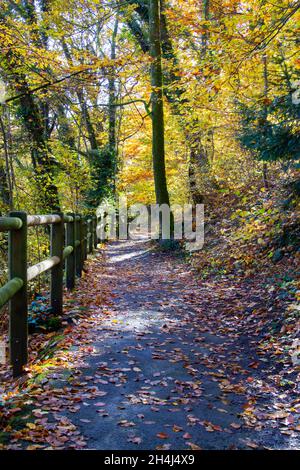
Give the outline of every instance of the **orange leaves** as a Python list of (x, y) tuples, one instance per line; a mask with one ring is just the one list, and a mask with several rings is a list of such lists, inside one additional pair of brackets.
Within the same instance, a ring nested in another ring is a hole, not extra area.
[(244, 394), (246, 391), (246, 389), (243, 383), (234, 384), (229, 382), (229, 380), (225, 379), (220, 382), (220, 386), (223, 392), (227, 393), (231, 393), (234, 392), (240, 394)]
[(160, 439), (167, 439), (169, 438), (168, 434), (167, 434), (163, 432), (160, 432), (155, 435)]
[(209, 432), (213, 432), (218, 431), (220, 432), (224, 430), (221, 427), (221, 426), (214, 424), (208, 421), (199, 421), (200, 424), (204, 426), (206, 431)]

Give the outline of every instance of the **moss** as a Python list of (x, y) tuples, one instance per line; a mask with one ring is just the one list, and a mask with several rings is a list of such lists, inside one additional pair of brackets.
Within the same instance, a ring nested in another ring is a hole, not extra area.
[[(24, 428), (27, 422), (33, 422), (34, 419), (32, 415), (31, 415), (33, 407), (30, 405), (22, 405), (22, 410), (14, 415), (9, 419), (8, 424), (12, 429), (16, 430), (20, 430)], [(26, 417), (26, 422), (25, 420)]]
[(59, 317), (51, 317), (46, 323), (47, 329), (52, 330), (50, 331), (55, 331), (60, 329), (62, 325), (61, 320)]
[(10, 434), (8, 432), (0, 431), (0, 444), (8, 444), (10, 440)]

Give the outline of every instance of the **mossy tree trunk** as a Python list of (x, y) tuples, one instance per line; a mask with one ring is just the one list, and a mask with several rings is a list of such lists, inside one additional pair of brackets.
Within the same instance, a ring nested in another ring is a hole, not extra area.
[(155, 186), (156, 200), (157, 204), (165, 204), (169, 205), (169, 195), (167, 187), (166, 171), (165, 166), (165, 148), (164, 125), (163, 90), (162, 65), (161, 39), (160, 36), (160, 0), (149, 0), (149, 10), (150, 54), (153, 60), (151, 67), (151, 77), (152, 93), (151, 97), (152, 111), (152, 151), (154, 178)]

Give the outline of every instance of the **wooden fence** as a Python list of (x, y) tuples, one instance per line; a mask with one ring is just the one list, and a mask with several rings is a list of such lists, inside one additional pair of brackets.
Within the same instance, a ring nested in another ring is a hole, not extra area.
[[(74, 288), (76, 277), (81, 277), (84, 262), (89, 254), (97, 247), (96, 217), (88, 218), (74, 214), (29, 215), (25, 212), (11, 212), (8, 217), (0, 217), (0, 232), (9, 232), (8, 253), (9, 280), (0, 290), (0, 308), (9, 302), (9, 342), (10, 362), (12, 366), (14, 377), (20, 376), (28, 358), (28, 302), (27, 283), (46, 271), (51, 270), (50, 296), (51, 310), (57, 316), (62, 315), (63, 307), (64, 269), (66, 287), (70, 290)], [(28, 227), (50, 225), (50, 258), (28, 268), (27, 249)]]

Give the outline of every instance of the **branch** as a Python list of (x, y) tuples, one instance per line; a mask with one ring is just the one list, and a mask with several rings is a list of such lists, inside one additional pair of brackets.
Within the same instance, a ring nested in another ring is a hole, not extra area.
[[(28, 95), (63, 82), (73, 77), (83, 73), (87, 73), (87, 70), (81, 70), (76, 72), (75, 72), (52, 82), (48, 82), (31, 89), (27, 92), (21, 93), (7, 99), (1, 103), (3, 105), (21, 98)], [(149, 109), (149, 104), (144, 100), (140, 99), (135, 99), (137, 100), (133, 100), (123, 103), (116, 103), (111, 106), (120, 107), (132, 104), (138, 102), (140, 102), (144, 104), (146, 112), (151, 115), (150, 107)], [(110, 106), (112, 105), (102, 103), (97, 106)]]
[(52, 82), (48, 81), (48, 82), (31, 89), (27, 92), (21, 93), (7, 99), (2, 103), (0, 102), (3, 105), (21, 98), (30, 94), (32, 94), (38, 91), (55, 85), (63, 82), (71, 78), (80, 74), (85, 73), (88, 71), (86, 70), (82, 70), (75, 72), (56, 80)]
[(128, 102), (109, 104), (107, 103), (100, 103), (96, 106), (102, 107), (101, 106), (105, 107), (112, 106), (117, 107), (121, 107), (135, 103), (139, 103), (139, 102), (144, 104), (145, 109), (147, 113), (148, 114), (146, 115), (151, 114), (150, 106), (149, 108), (150, 103), (147, 103), (145, 100), (141, 99), (132, 99), (134, 100), (126, 101)]

